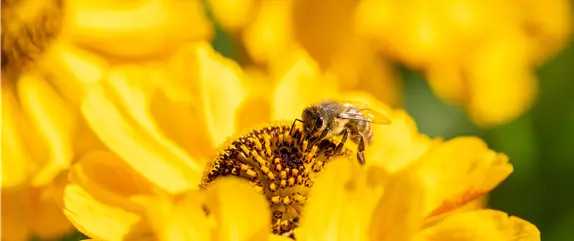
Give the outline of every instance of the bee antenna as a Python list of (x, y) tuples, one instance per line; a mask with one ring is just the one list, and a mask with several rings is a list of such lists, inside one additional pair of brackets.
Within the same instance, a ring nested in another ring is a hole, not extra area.
[(305, 123), (301, 120), (297, 118), (293, 121), (289, 134), (290, 135), (292, 135), (292, 132), (295, 126), (296, 122), (300, 122), (304, 124)]

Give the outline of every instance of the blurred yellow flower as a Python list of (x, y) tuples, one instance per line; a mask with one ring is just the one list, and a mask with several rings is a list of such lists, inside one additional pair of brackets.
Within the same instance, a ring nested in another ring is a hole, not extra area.
[[(64, 199), (66, 215), (79, 230), (91, 237), (100, 240), (158, 239), (163, 240), (249, 240), (286, 239), (280, 236), (270, 234), (272, 225), (268, 217), (277, 214), (277, 199), (263, 188), (264, 196), (258, 193), (244, 180), (226, 177), (211, 182), (203, 189), (198, 189), (206, 166), (215, 151), (212, 147), (223, 146), (228, 137), (238, 135), (243, 114), (242, 105), (249, 102), (252, 87), (243, 79), (248, 77), (237, 64), (219, 55), (207, 44), (193, 44), (169, 61), (171, 67), (165, 75), (155, 75), (156, 81), (133, 81), (155, 76), (141, 69), (120, 68), (112, 70), (105, 81), (90, 86), (82, 103), (82, 112), (90, 126), (111, 151), (89, 153), (72, 168)], [(308, 191), (291, 199), (281, 196), (280, 206), (294, 210), (301, 223), (295, 234), (300, 240), (397, 240), (409, 238), (420, 240), (453, 239), (511, 240), (517, 236), (527, 240), (539, 240), (539, 233), (532, 224), (494, 210), (456, 209), (490, 191), (513, 171), (506, 156), (493, 152), (479, 139), (471, 137), (457, 138), (449, 141), (433, 140), (419, 133), (413, 121), (404, 111), (391, 109), (364, 92), (342, 92), (335, 86), (321, 86), (322, 80), (334, 77), (321, 72), (310, 57), (303, 57), (278, 81), (266, 107), (252, 106), (246, 114), (257, 116), (250, 121), (291, 120), (299, 115), (303, 107), (324, 97), (363, 101), (392, 118), (392, 124), (375, 126), (375, 142), (366, 152), (368, 166), (359, 168), (354, 159), (345, 158), (323, 164), (326, 170), (315, 180), (309, 178)], [(287, 180), (280, 171), (271, 180), (286, 180), (285, 184), (276, 182), (277, 187), (288, 191), (298, 180)], [(181, 83), (190, 84), (187, 94), (173, 95)], [(265, 172), (254, 163), (238, 169)], [(293, 139), (287, 132), (279, 137), (276, 132), (273, 141)], [(257, 181), (253, 177), (263, 177), (245, 172), (243, 179)], [(300, 195), (309, 196), (309, 202), (301, 207), (294, 205), (305, 201)], [(355, 150), (350, 142), (345, 151), (351, 153)], [(254, 155), (243, 152), (245, 157), (258, 159)], [(223, 174), (236, 172), (230, 166)], [(271, 124), (270, 129), (285, 128)], [(311, 155), (311, 162), (321, 160)], [(276, 146), (264, 152), (275, 152)]]
[(56, 238), (72, 230), (70, 223), (65, 219), (58, 204), (59, 199), (57, 190), (61, 187), (55, 179), (60, 172), (66, 170), (72, 160), (73, 150), (72, 145), (75, 132), (78, 127), (76, 118), (62, 99), (50, 85), (36, 75), (28, 74), (21, 77), (17, 82), (12, 80), (2, 70), (2, 145), (1, 179), (2, 205), (2, 240), (26, 240), (32, 235), (42, 238)]
[(170, 0), (144, 0), (123, 2), (111, 0), (100, 1), (96, 0), (84, 0), (80, 1), (68, 1), (66, 7), (67, 17), (64, 22), (65, 33), (76, 43), (89, 49), (111, 55), (116, 58), (133, 59), (145, 57), (159, 57), (176, 49), (184, 42), (195, 40), (203, 40), (209, 38), (211, 34), (211, 27), (204, 15), (203, 6), (199, 0), (186, 1)]
[[(174, 52), (191, 42), (208, 39), (212, 28), (204, 17), (203, 7), (199, 1), (158, 0), (123, 3), (115, 1), (42, 1), (32, 0), (20, 1), (2, 0), (2, 178), (2, 240), (27, 240), (34, 235), (40, 238), (53, 239), (72, 231), (73, 227), (61, 211), (63, 190), (69, 165), (89, 152), (107, 149), (87, 125), (80, 112), (81, 104), (104, 78), (111, 67), (130, 65), (134, 68), (150, 69), (149, 73), (156, 73), (145, 86), (152, 86), (165, 69), (163, 61)], [(174, 91), (171, 95), (182, 93)]]
[(340, 85), (343, 89), (366, 91), (372, 94), (389, 105), (396, 106), (401, 103), (401, 88), (394, 70), (387, 62), (372, 50), (372, 46), (357, 35), (348, 23), (352, 13), (352, 3), (344, 1), (302, 1), (296, 0), (274, 1), (241, 1), (211, 0), (208, 2), (214, 14), (215, 19), (241, 43), (249, 60), (248, 67), (257, 69), (269, 75), (271, 80), (277, 80), (287, 72), (293, 64), (299, 60), (302, 52), (309, 55), (322, 69), (330, 72), (337, 76), (337, 80), (326, 81), (323, 85)]
[(534, 69), (569, 42), (572, 24), (571, 2), (567, 0), (537, 1), (507, 1), (503, 2), (467, 0), (445, 1), (440, 0), (429, 2), (413, 0), (409, 1), (390, 1), (362, 0), (356, 9), (354, 21), (356, 28), (362, 35), (375, 40), (384, 54), (424, 72), (434, 92), (445, 101), (455, 103), (465, 108), (474, 122), (483, 126), (491, 126), (509, 122), (529, 109), (535, 98), (537, 90)]
[[(401, 102), (401, 87), (387, 60), (397, 61), (424, 73), (433, 91), (443, 100), (463, 107), (468, 113), (472, 121), (484, 127), (503, 124), (513, 120), (529, 109), (537, 96), (537, 85), (534, 70), (569, 42), (572, 22), (571, 4), (569, 0), (533, 1), (508, 1), (502, 4), (495, 1), (462, 0), (450, 1), (438, 0), (429, 2), (416, 0), (404, 1), (386, 1), (372, 0), (350, 1), (303, 0), (263, 1), (247, 0), (241, 1), (209, 0), (209, 4), (216, 20), (236, 38), (242, 41), (244, 49), (253, 65), (271, 74), (271, 79), (278, 79), (296, 59), (300, 48), (304, 49), (324, 69), (328, 69), (339, 77), (339, 84), (345, 88), (367, 91), (391, 106), (398, 106)], [(373, 49), (381, 50), (379, 56)]]
[(2, 1), (2, 77), (1, 94), (2, 115), (1, 119), (2, 137), (1, 149), (2, 160), (1, 164), (2, 222), (2, 240), (27, 240), (33, 236), (44, 239), (52, 239), (60, 237), (74, 229), (63, 214), (61, 208), (61, 189), (65, 179), (58, 175), (67, 169), (73, 159), (74, 151), (73, 142), (83, 130), (74, 112), (58, 92), (37, 68), (37, 63), (55, 40), (60, 31), (62, 16), (60, 1), (31, 1)]

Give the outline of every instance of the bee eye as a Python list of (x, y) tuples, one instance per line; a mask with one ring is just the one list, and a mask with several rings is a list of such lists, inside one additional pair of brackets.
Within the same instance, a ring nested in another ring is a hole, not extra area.
[(317, 128), (322, 127), (323, 123), (323, 117), (319, 116), (317, 117), (316, 117), (314, 121), (315, 123), (315, 125)]

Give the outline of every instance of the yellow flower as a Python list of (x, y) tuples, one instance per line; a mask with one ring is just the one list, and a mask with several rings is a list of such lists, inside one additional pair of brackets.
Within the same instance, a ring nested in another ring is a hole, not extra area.
[(59, 1), (2, 1), (2, 83), (1, 88), (2, 104), (2, 142), (1, 146), (2, 160), (1, 190), (2, 194), (2, 240), (27, 240), (34, 236), (45, 239), (57, 238), (74, 230), (63, 214), (61, 208), (61, 192), (65, 179), (60, 174), (67, 169), (78, 149), (74, 148), (74, 139), (85, 131), (74, 112), (58, 92), (38, 69), (38, 63), (56, 39), (61, 27), (62, 13)]
[(125, 58), (130, 59), (146, 57), (158, 57), (175, 50), (184, 42), (195, 40), (203, 40), (209, 38), (211, 34), (211, 28), (203, 13), (203, 7), (199, 0), (186, 1), (170, 0), (144, 0), (132, 2), (120, 2), (112, 0), (99, 1), (95, 0), (66, 1), (67, 18), (64, 23), (65, 33), (73, 42), (90, 49), (119, 58)]
[[(32, 236), (53, 239), (73, 230), (72, 226), (62, 213), (62, 195), (67, 170), (70, 164), (88, 152), (107, 149), (87, 126), (80, 112), (81, 103), (88, 97), (87, 93), (108, 74), (109, 68), (119, 65), (132, 65), (134, 69), (144, 67), (151, 70), (146, 73), (155, 73), (144, 86), (152, 87), (165, 71), (164, 59), (171, 58), (171, 53), (196, 40), (204, 40), (209, 37), (211, 29), (205, 18), (199, 1), (175, 1), (165, 0), (122, 3), (115, 1), (9, 1), (2, 1), (2, 177), (2, 218), (3, 240), (26, 240)], [(169, 95), (181, 97), (174, 82)]]
[(73, 157), (73, 140), (80, 128), (76, 117), (63, 100), (51, 86), (38, 76), (33, 74), (27, 74), (21, 77), (17, 82), (9, 79), (2, 70), (2, 174), (1, 178), (2, 198), (2, 219), (3, 239), (10, 240), (26, 240), (32, 235), (44, 238), (55, 238), (71, 231), (72, 227), (62, 214), (61, 210), (57, 204), (60, 198), (57, 194), (63, 179), (55, 180), (59, 173), (67, 169)]
[(566, 0), (538, 1), (510, 1), (503, 4), (472, 0), (444, 1), (438, 0), (431, 3), (420, 1), (397, 2), (372, 0), (352, 1), (307, 1), (297, 0), (275, 1), (237, 1), (209, 0), (216, 19), (237, 38), (243, 40), (243, 45), (250, 60), (277, 80), (298, 58), (299, 49), (303, 49), (324, 69), (332, 72), (339, 77), (339, 84), (345, 88), (367, 91), (391, 106), (400, 104), (401, 91), (393, 72), (384, 59), (370, 50), (380, 49), (384, 56), (424, 72), (433, 91), (443, 100), (463, 107), (475, 123), (486, 127), (510, 122), (530, 108), (538, 92), (533, 70), (567, 44), (571, 32), (572, 16), (570, 2)]
[[(296, 0), (274, 1), (235, 1), (231, 4), (223, 0), (210, 0), (209, 2), (215, 18), (221, 25), (238, 39), (245, 51), (252, 67), (256, 68), (269, 75), (271, 80), (279, 79), (300, 59), (302, 54), (311, 57), (322, 69), (330, 72), (336, 76), (338, 80), (325, 82), (324, 85), (339, 85), (346, 89), (367, 91), (386, 103), (395, 106), (400, 105), (401, 91), (396, 74), (387, 61), (371, 51), (372, 46), (358, 36), (347, 22), (352, 13), (352, 5), (344, 1), (302, 1)], [(235, 23), (231, 27), (229, 23)]]
[[(283, 160), (261, 160), (262, 153), (275, 153), (281, 141), (300, 147), (306, 145), (297, 141), (301, 134), (288, 135), (288, 125), (279, 124), (224, 142), (227, 137), (239, 135), (242, 105), (250, 100), (250, 81), (242, 81), (245, 75), (235, 63), (218, 55), (208, 44), (195, 44), (173, 59), (170, 72), (161, 78), (163, 85), (157, 85), (152, 81), (133, 81), (154, 77), (147, 72), (126, 68), (112, 69), (106, 80), (90, 87), (82, 104), (82, 112), (92, 129), (110, 150), (88, 154), (72, 168), (64, 197), (65, 213), (77, 228), (92, 238), (103, 240), (159, 239), (164, 240), (248, 240), (286, 239), (269, 233), (278, 226), (270, 222), (269, 215), (288, 215), (292, 225), (300, 221), (300, 228), (294, 231), (298, 239), (325, 240), (404, 240), (463, 239), (510, 240), (519, 236), (527, 240), (539, 240), (537, 228), (529, 223), (497, 211), (487, 210), (457, 210), (464, 204), (491, 190), (513, 171), (505, 156), (489, 150), (483, 142), (473, 137), (457, 138), (449, 141), (433, 140), (418, 133), (415, 124), (404, 111), (391, 109), (364, 92), (343, 92), (334, 87), (317, 88), (323, 79), (333, 77), (321, 73), (318, 66), (309, 57), (300, 59), (278, 83), (269, 102), (271, 119), (288, 121), (299, 116), (303, 107), (318, 100), (321, 96), (362, 101), (392, 118), (392, 125), (375, 125), (375, 143), (366, 150), (367, 166), (359, 167), (354, 158), (355, 144), (348, 142), (342, 156), (353, 157), (331, 160), (325, 158), (338, 140), (329, 140), (320, 146), (308, 144), (305, 149), (307, 168), (315, 169), (306, 176), (288, 165), (297, 165), (299, 157), (286, 155)], [(191, 80), (188, 95), (170, 95), (175, 83)], [(208, 159), (213, 157), (215, 146), (221, 146), (217, 160), (203, 176)], [(229, 174), (241, 176), (243, 180), (226, 177), (212, 181), (215, 177)], [(246, 114), (257, 115), (261, 108), (254, 105)], [(252, 189), (248, 181), (262, 189), (264, 196)], [(272, 164), (267, 172), (255, 162)], [(257, 181), (276, 180), (274, 186)], [(273, 190), (282, 191), (282, 196), (271, 195)], [(280, 220), (279, 227), (290, 225)], [(205, 147), (204, 152), (193, 152)], [(305, 187), (298, 185), (305, 181)]]
[(572, 22), (570, 1), (564, 0), (542, 1), (508, 1), (504, 3), (469, 0), (445, 1), (434, 1), (430, 3), (423, 1), (388, 1), (362, 0), (356, 9), (355, 21), (358, 31), (368, 38), (372, 38), (379, 43), (384, 53), (412, 67), (424, 71), (432, 88), (437, 95), (446, 101), (455, 103), (465, 108), (474, 122), (484, 126), (490, 126), (509, 122), (527, 110), (535, 98), (537, 88), (533, 70), (568, 43)]
[[(92, 153), (84, 157), (72, 170), (70, 177), (71, 184), (65, 190), (65, 213), (78, 229), (93, 238), (105, 240), (131, 239), (154, 236), (159, 239), (172, 240), (177, 238), (197, 240), (193, 237), (209, 240), (210, 235), (263, 235), (268, 236), (269, 214), (261, 216), (259, 222), (254, 222), (253, 216), (227, 211), (240, 204), (233, 195), (247, 195), (245, 205), (253, 206), (253, 213), (269, 212), (264, 198), (253, 194), (254, 198), (249, 198), (249, 188), (223, 181), (220, 188), (214, 187), (204, 192), (194, 192), (198, 187), (205, 164), (215, 151), (215, 147), (236, 131), (236, 120), (243, 119), (230, 109), (238, 110), (246, 99), (247, 87), (242, 85), (242, 70), (233, 62), (219, 55), (206, 43), (188, 45), (167, 61), (168, 67), (163, 72), (122, 66), (111, 69), (103, 81), (86, 87), (86, 97), (82, 102), (82, 112), (90, 126), (110, 151)], [(211, 200), (210, 217), (206, 216), (202, 208), (203, 199)], [(185, 215), (173, 216), (175, 210), (188, 210)], [(215, 219), (215, 226), (208, 226), (207, 219)], [(260, 198), (260, 203), (248, 201)], [(233, 189), (238, 192), (223, 191)], [(114, 224), (112, 229), (105, 227)]]

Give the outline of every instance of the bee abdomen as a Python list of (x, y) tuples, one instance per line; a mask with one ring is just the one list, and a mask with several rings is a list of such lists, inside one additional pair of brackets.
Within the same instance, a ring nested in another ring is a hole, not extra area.
[(366, 144), (370, 145), (372, 143), (373, 139), (373, 131), (370, 125), (368, 124), (366, 124), (366, 128), (364, 133), (365, 139)]

